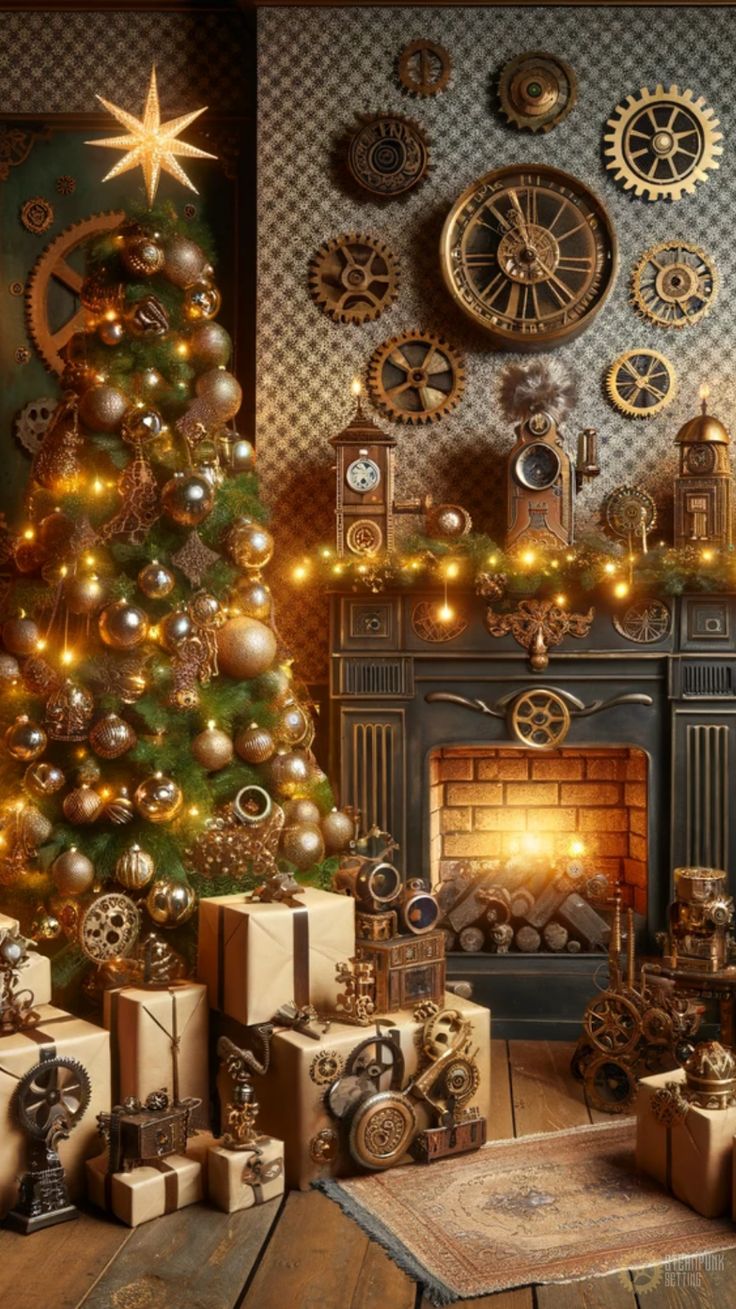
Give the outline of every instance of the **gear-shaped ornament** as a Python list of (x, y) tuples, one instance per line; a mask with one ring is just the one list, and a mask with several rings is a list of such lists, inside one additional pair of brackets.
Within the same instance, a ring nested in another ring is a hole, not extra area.
[(425, 180), (430, 166), (430, 144), (424, 129), (416, 122), (401, 115), (389, 113), (362, 116), (347, 141), (346, 160), (349, 172), (354, 182), (365, 192), (380, 200), (388, 200), (406, 195)]
[(465, 385), (464, 359), (443, 337), (420, 330), (408, 331), (381, 344), (375, 351), (370, 361), (368, 383), (373, 400), (395, 420), (414, 425), (437, 421), (457, 406), (463, 394)]
[(663, 410), (673, 399), (676, 391), (676, 374), (673, 366), (665, 356), (658, 351), (647, 349), (626, 351), (610, 366), (606, 379), (606, 391), (613, 405), (626, 416), (636, 418), (652, 418)]
[(377, 319), (395, 301), (399, 287), (399, 260), (381, 239), (365, 234), (349, 233), (325, 242), (314, 255), (309, 266), (309, 290), (316, 304), (336, 322), (359, 324)]
[(718, 294), (719, 277), (712, 259), (699, 247), (684, 242), (670, 241), (652, 247), (643, 254), (634, 268), (632, 276), (631, 299), (636, 310), (650, 321), (661, 327), (678, 329), (694, 325), (707, 314)]
[(42, 1139), (46, 1137), (52, 1124), (58, 1120), (69, 1130), (81, 1119), (89, 1104), (91, 1091), (89, 1075), (83, 1065), (76, 1060), (66, 1056), (45, 1057), (20, 1078), (16, 1089), (18, 1116), (22, 1126), (33, 1138)]
[(420, 38), (409, 43), (402, 50), (398, 58), (398, 78), (403, 89), (413, 96), (424, 98), (438, 95), (445, 90), (449, 82), (452, 68), (452, 62), (448, 51), (441, 45), (428, 39)]
[(571, 112), (577, 100), (577, 80), (572, 67), (558, 56), (542, 51), (522, 52), (506, 64), (500, 74), (498, 92), (501, 109), (508, 122), (520, 130), (547, 133), (564, 120)]
[(676, 200), (694, 192), (697, 183), (705, 181), (710, 170), (718, 168), (722, 137), (714, 111), (690, 89), (681, 92), (675, 84), (667, 90), (659, 83), (653, 92), (644, 86), (638, 94), (629, 95), (608, 121), (604, 142), (606, 165), (625, 189), (651, 201), (663, 199)]

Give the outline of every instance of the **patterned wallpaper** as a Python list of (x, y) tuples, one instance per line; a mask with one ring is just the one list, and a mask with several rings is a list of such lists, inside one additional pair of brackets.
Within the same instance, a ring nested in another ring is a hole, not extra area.
[[(669, 530), (674, 433), (696, 407), (698, 385), (708, 377), (714, 412), (733, 425), (736, 402), (736, 328), (730, 296), (736, 270), (736, 245), (732, 237), (736, 157), (736, 106), (731, 98), (736, 14), (719, 8), (451, 8), (264, 9), (259, 12), (259, 265), (257, 430), (264, 495), (273, 509), (282, 569), (315, 542), (332, 540), (334, 497), (330, 436), (351, 417), (350, 379), (363, 371), (376, 343), (421, 324), (444, 335), (467, 354), (467, 385), (463, 403), (443, 421), (416, 430), (377, 419), (398, 436), (398, 494), (402, 498), (430, 491), (436, 499), (464, 503), (478, 528), (499, 535), (503, 528), (499, 457), (509, 449), (511, 432), (496, 403), (498, 376), (509, 355), (496, 353), (451, 303), (440, 278), (437, 250), (443, 220), (453, 200), (471, 181), (492, 168), (520, 161), (546, 162), (577, 175), (597, 192), (609, 209), (619, 235), (621, 266), (616, 289), (600, 316), (584, 335), (558, 352), (577, 375), (580, 397), (567, 431), (595, 425), (600, 430), (603, 474), (578, 497), (578, 523), (595, 523), (603, 495), (619, 482), (636, 480), (657, 494), (663, 528)], [(720, 119), (725, 147), (719, 171), (678, 203), (637, 201), (619, 188), (601, 161), (604, 122), (625, 95), (661, 81), (701, 93)], [(344, 188), (334, 161), (335, 143), (357, 113), (388, 108), (414, 116), (431, 136), (433, 168), (428, 181), (402, 201), (383, 205), (358, 201)], [(337, 326), (314, 305), (307, 290), (307, 261), (323, 240), (350, 230), (375, 232), (400, 255), (403, 282), (397, 302), (374, 324)], [(627, 299), (631, 266), (648, 246), (672, 237), (701, 244), (716, 260), (722, 283), (719, 300), (703, 323), (683, 332), (664, 331), (637, 318)], [(500, 65), (523, 49), (549, 49), (570, 60), (579, 78), (579, 103), (569, 118), (545, 137), (515, 131), (496, 113), (492, 89)], [(607, 366), (623, 351), (639, 346), (661, 349), (672, 360), (680, 382), (677, 398), (661, 415), (643, 423), (617, 414), (601, 388)], [(451, 87), (436, 99), (411, 100), (395, 83), (394, 60), (402, 45), (419, 35), (439, 41), (452, 53), (454, 71)], [(323, 679), (326, 665), (326, 605), (313, 591), (305, 606), (285, 583), (280, 589), (280, 624), (309, 680)]]

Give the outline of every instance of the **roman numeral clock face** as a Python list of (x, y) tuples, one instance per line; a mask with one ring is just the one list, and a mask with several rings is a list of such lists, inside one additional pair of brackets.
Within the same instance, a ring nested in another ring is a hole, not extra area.
[(535, 165), (527, 168), (507, 167), (487, 174), (459, 196), (446, 221), (441, 242), (441, 263), (447, 287), (462, 309), (489, 332), (496, 346), (519, 351), (545, 349), (577, 336), (593, 319), (613, 287), (617, 266), (617, 244), (613, 226), (601, 202), (577, 179), (556, 169)]

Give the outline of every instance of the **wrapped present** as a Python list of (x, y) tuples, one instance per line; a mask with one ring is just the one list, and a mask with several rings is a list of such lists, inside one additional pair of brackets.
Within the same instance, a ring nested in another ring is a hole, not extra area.
[(14, 935), (19, 931), (19, 920), (16, 919), (2, 913), (0, 913), (0, 934), (8, 933)]
[(105, 992), (103, 1020), (111, 1035), (113, 1097), (117, 1103), (130, 1096), (144, 1100), (151, 1091), (166, 1088), (171, 1099), (176, 1102), (192, 1097), (202, 1101), (192, 1114), (194, 1126), (209, 1126), (208, 1009), (206, 985), (196, 982), (180, 982), (156, 990), (131, 986)]
[(232, 1150), (219, 1145), (210, 1151), (208, 1162), (209, 1196), (213, 1204), (227, 1213), (249, 1208), (275, 1198), (284, 1192), (284, 1146), (282, 1142), (266, 1136), (259, 1138), (253, 1147), (240, 1150)]
[(257, 903), (240, 894), (201, 899), (199, 909), (198, 977), (208, 985), (210, 1005), (246, 1026), (268, 1022), (282, 1004), (293, 1000), (300, 1007), (310, 1003), (320, 1010), (335, 1008), (338, 987), (335, 978), (335, 965), (355, 954), (354, 901), (349, 897), (302, 887), (290, 902)]
[(688, 1089), (686, 1071), (680, 1069), (640, 1080), (637, 1104), (637, 1128), (636, 1159), (637, 1167), (658, 1181), (680, 1200), (705, 1217), (718, 1217), (731, 1208), (734, 1135), (736, 1131), (736, 1104), (706, 1108), (685, 1098)]
[(99, 1149), (96, 1120), (98, 1113), (109, 1110), (111, 1094), (109, 1032), (49, 1004), (39, 1007), (40, 1023), (34, 1028), (0, 1037), (0, 1215), (5, 1215), (16, 1201), (18, 1181), (26, 1166), (28, 1138), (18, 1122), (15, 1110), (14, 1095), (19, 1080), (39, 1062), (42, 1055), (71, 1058), (82, 1064), (88, 1075), (91, 1089), (87, 1107), (68, 1138), (59, 1142), (58, 1149), (72, 1200), (83, 1191), (85, 1159)]
[(112, 1213), (129, 1227), (136, 1227), (150, 1220), (176, 1211), (201, 1200), (203, 1196), (202, 1169), (199, 1161), (180, 1155), (171, 1155), (151, 1166), (139, 1166), (126, 1172), (108, 1173), (108, 1157), (106, 1153), (87, 1162), (87, 1189), (90, 1200), (100, 1208)]
[(34, 1007), (51, 1004), (51, 972), (50, 959), (34, 951), (29, 951), (26, 960), (21, 966), (19, 972), (18, 989), (28, 989), (33, 992), (34, 1002)]
[[(276, 1029), (270, 1044), (270, 1057), (266, 1073), (254, 1079), (260, 1104), (260, 1130), (284, 1142), (286, 1186), (306, 1190), (317, 1179), (352, 1175), (361, 1171), (350, 1149), (348, 1120), (337, 1117), (328, 1103), (330, 1089), (340, 1078), (367, 1074), (378, 1089), (402, 1089), (424, 1066), (421, 1046), (427, 1010), (420, 1007), (416, 1014), (405, 1011), (372, 1021), (366, 1028), (334, 1021), (324, 1035), (317, 1026), (312, 1029), (317, 1038), (297, 1029)], [(490, 1013), (487, 1009), (454, 995), (445, 995), (445, 1005), (470, 1021), (471, 1051), (476, 1071), (467, 1072), (471, 1094), (463, 1108), (488, 1119), (490, 1112)], [(217, 1017), (217, 1029), (240, 1047), (253, 1047), (252, 1036), (226, 1017)], [(437, 1121), (426, 1101), (410, 1097), (418, 1134)], [(232, 1097), (232, 1084), (222, 1068), (218, 1080), (220, 1104), (225, 1105)], [(396, 1064), (392, 1042), (400, 1047), (400, 1061)], [(411, 1162), (408, 1149), (401, 1162)]]

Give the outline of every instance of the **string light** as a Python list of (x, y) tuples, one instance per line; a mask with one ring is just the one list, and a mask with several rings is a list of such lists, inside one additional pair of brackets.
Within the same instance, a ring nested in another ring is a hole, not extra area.
[(704, 563), (708, 563), (712, 562), (715, 556), (715, 552), (711, 548), (706, 548), (702, 550), (701, 557)]
[(69, 649), (64, 649), (61, 654), (60, 660), (63, 665), (68, 666), (74, 662), (74, 653)]
[(614, 596), (619, 599), (624, 598), (629, 594), (630, 588), (629, 583), (622, 581), (618, 581), (615, 585), (613, 589)]
[(449, 623), (455, 618), (455, 610), (445, 601), (440, 607), (438, 611), (438, 617), (441, 623)]
[(586, 848), (583, 842), (577, 838), (570, 841), (569, 850), (569, 854), (573, 857), (580, 857), (586, 854)]
[(566, 605), (567, 601), (567, 597), (564, 593), (560, 593), (555, 596), (555, 603), (558, 607), (562, 607)]
[(616, 564), (611, 561), (607, 561), (604, 565), (604, 572), (610, 576), (616, 572)]
[(520, 556), (520, 560), (523, 566), (529, 567), (535, 563), (537, 558), (536, 552), (530, 548), (522, 552)]

